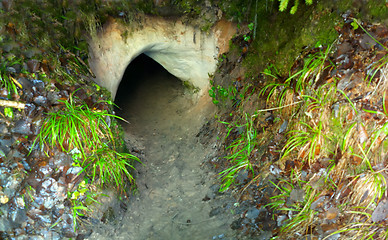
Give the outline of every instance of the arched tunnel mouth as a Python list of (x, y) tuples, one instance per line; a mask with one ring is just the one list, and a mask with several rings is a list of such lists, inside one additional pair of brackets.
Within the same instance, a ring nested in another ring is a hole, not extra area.
[[(144, 53), (142, 53), (131, 62), (127, 67), (118, 88), (115, 99), (116, 113), (129, 122), (129, 126), (124, 122), (122, 123), (124, 130), (133, 132), (142, 128), (147, 128), (151, 125), (158, 124), (169, 121), (168, 117), (174, 118), (175, 116), (183, 113), (184, 109), (189, 108), (192, 103), (187, 95), (189, 95), (185, 89), (183, 82), (179, 79), (171, 74), (162, 66)], [(169, 111), (168, 115), (164, 114)], [(128, 127), (132, 128), (129, 131)]]
[[(115, 100), (117, 106), (116, 113), (129, 122), (120, 121), (125, 132), (125, 138), (128, 148), (134, 155), (138, 156), (143, 164), (134, 165), (137, 194), (129, 197), (130, 210), (125, 216), (123, 221), (127, 223), (122, 229), (120, 235), (130, 239), (152, 239), (154, 235), (161, 239), (190, 239), (194, 236), (204, 239), (230, 231), (231, 218), (225, 216), (226, 212), (209, 221), (209, 210), (216, 207), (217, 202), (203, 202), (203, 198), (215, 193), (219, 188), (213, 188), (213, 181), (210, 177), (215, 174), (204, 168), (203, 164), (216, 154), (215, 146), (216, 136), (206, 124), (214, 118), (215, 108), (208, 95), (197, 96), (185, 86), (181, 80), (173, 76), (159, 64), (144, 54), (141, 54), (128, 65), (118, 89)], [(189, 231), (182, 231), (182, 226), (170, 221), (183, 222), (188, 219), (200, 222), (207, 222), (199, 228), (193, 228)], [(142, 224), (142, 228), (134, 228), (133, 218)]]

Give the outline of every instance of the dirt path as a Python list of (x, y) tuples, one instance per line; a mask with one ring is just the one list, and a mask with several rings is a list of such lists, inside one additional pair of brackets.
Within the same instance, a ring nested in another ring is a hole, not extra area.
[(137, 166), (139, 174), (137, 177), (138, 193), (132, 200), (128, 206), (128, 210), (118, 225), (107, 231), (95, 231), (89, 239), (131, 239), (135, 240), (152, 239), (189, 239), (193, 240), (216, 239), (233, 239), (230, 227), (232, 217), (230, 209), (234, 203), (231, 197), (218, 194), (214, 173), (201, 163), (214, 156), (216, 136), (212, 136), (204, 142), (197, 136), (201, 128), (214, 114), (214, 108), (209, 100), (203, 99), (194, 104), (191, 96), (182, 89), (182, 83), (164, 73), (159, 73), (157, 76), (153, 75), (143, 81), (136, 91), (128, 94), (127, 106), (122, 106), (124, 116), (131, 123), (124, 126), (129, 139), (137, 139), (136, 146), (144, 151), (145, 158), (143, 162), (145, 166)]

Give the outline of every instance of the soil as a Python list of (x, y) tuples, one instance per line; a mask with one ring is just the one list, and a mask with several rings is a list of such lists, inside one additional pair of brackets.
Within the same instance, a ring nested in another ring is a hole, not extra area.
[(137, 189), (137, 194), (129, 198), (128, 211), (118, 221), (95, 228), (93, 234), (87, 239), (219, 239), (234, 239), (230, 225), (233, 221), (232, 211), (234, 202), (232, 196), (218, 193), (217, 174), (204, 163), (217, 156), (217, 134), (209, 131), (214, 128), (209, 126), (214, 118), (215, 108), (208, 96), (196, 99), (190, 91), (184, 89), (181, 81), (172, 76), (164, 70), (151, 73), (144, 73), (140, 83), (132, 85), (132, 91), (127, 93), (125, 97), (120, 99), (120, 115), (130, 122), (123, 124), (129, 145), (133, 147), (134, 152), (141, 153), (143, 166), (139, 164), (136, 168), (138, 173), (136, 177)]

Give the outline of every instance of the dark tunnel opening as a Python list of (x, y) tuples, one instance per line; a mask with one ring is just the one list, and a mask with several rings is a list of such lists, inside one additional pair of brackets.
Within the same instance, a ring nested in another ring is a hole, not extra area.
[(132, 123), (135, 122), (134, 117), (143, 124), (148, 121), (148, 119), (158, 115), (166, 106), (160, 106), (159, 103), (165, 101), (164, 99), (168, 98), (175, 93), (179, 92), (184, 93), (182, 81), (171, 74), (162, 66), (151, 58), (144, 54), (141, 54), (131, 62), (127, 67), (118, 88), (115, 100), (116, 108), (115, 110), (117, 114)]

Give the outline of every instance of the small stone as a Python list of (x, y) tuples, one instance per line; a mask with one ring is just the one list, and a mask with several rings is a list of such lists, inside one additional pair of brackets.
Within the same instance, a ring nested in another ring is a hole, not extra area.
[(28, 71), (31, 73), (33, 73), (39, 70), (40, 64), (40, 62), (39, 61), (35, 59), (32, 59), (28, 61), (27, 62)]
[(257, 218), (260, 213), (260, 209), (259, 211), (256, 207), (253, 207), (249, 209), (246, 214), (246, 217), (253, 220)]
[[(1, 218), (0, 219), (0, 232), (7, 232), (11, 230), (11, 227), (8, 219), (6, 219), (3, 217)], [(1, 234), (0, 236), (1, 238)]]
[(337, 208), (332, 207), (328, 209), (325, 213), (325, 218), (328, 220), (332, 220), (338, 217), (339, 212)]
[(30, 122), (29, 122), (24, 119), (23, 119), (16, 122), (14, 127), (11, 131), (14, 133), (16, 133), (24, 135), (28, 135), (32, 134), (31, 127), (31, 126)]
[(383, 221), (388, 218), (388, 200), (386, 199), (379, 202), (379, 203), (372, 214), (371, 218), (373, 222), (378, 222)]
[(315, 201), (311, 204), (311, 208), (312, 210), (316, 210), (318, 208), (322, 207), (323, 204), (326, 198), (326, 196), (322, 196), (320, 197)]
[(221, 213), (222, 212), (222, 208), (221, 207), (217, 207), (217, 208), (212, 209), (209, 214), (209, 217), (212, 217), (217, 215)]
[(39, 235), (32, 235), (31, 237), (30, 235), (28, 239), (31, 240), (44, 240), (44, 237)]
[(277, 175), (281, 172), (283, 171), (278, 167), (275, 165), (270, 165), (269, 170), (271, 173), (272, 174), (276, 176)]
[(16, 200), (15, 199), (18, 208), (24, 208), (25, 206), (25, 202), (23, 198), (21, 197), (17, 197)]
[(7, 67), (6, 70), (7, 72), (12, 73), (17, 73), (16, 69), (13, 67)]
[(34, 103), (40, 106), (45, 106), (47, 103), (47, 98), (43, 96), (38, 96), (34, 98), (33, 101)]
[(26, 209), (22, 208), (24, 209), (17, 209), (9, 213), (10, 218), (13, 224), (14, 225), (21, 226), (21, 224), (25, 222), (27, 220)]
[(230, 229), (237, 230), (239, 229), (242, 228), (242, 223), (243, 219), (241, 218), (238, 219), (232, 222), (230, 226), (232, 228)]
[(302, 189), (295, 188), (291, 191), (290, 195), (289, 200), (288, 198), (287, 204), (292, 204), (296, 202), (302, 202), (304, 200), (305, 194), (304, 190)]
[(364, 34), (360, 40), (359, 39), (360, 45), (361, 47), (367, 50), (368, 49), (369, 49), (376, 44), (376, 41), (367, 34)]
[(285, 215), (279, 215), (277, 219), (277, 226), (279, 227), (283, 225), (283, 223), (287, 218), (287, 216)]
[(286, 120), (285, 120), (280, 127), (278, 132), (281, 134), (282, 133), (286, 130), (288, 125), (288, 121)]
[(4, 193), (0, 193), (0, 202), (1, 204), (5, 204), (8, 203), (9, 200), (8, 195), (7, 197)]
[(7, 126), (4, 124), (0, 124), (0, 134), (6, 134), (8, 131)]
[(72, 174), (74, 175), (78, 175), (78, 173), (79, 173), (84, 169), (80, 167), (71, 167), (67, 170), (66, 175)]

